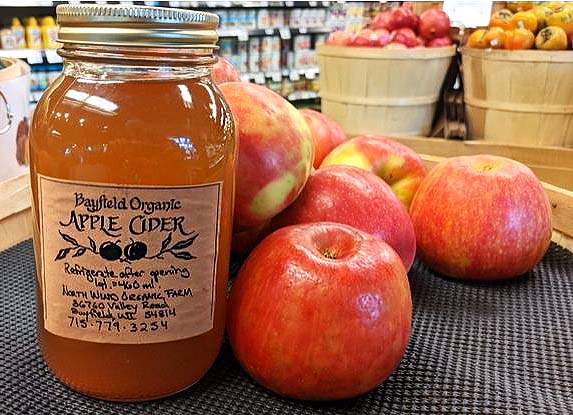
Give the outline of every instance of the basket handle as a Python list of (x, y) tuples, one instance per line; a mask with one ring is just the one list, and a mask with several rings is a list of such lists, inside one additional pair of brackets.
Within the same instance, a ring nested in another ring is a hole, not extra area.
[(6, 113), (7, 123), (4, 127), (0, 128), (0, 135), (4, 134), (9, 131), (12, 125), (14, 117), (14, 113), (12, 112), (11, 111), (10, 106), (6, 97), (3, 91), (1, 89), (0, 92), (0, 97), (6, 107)]

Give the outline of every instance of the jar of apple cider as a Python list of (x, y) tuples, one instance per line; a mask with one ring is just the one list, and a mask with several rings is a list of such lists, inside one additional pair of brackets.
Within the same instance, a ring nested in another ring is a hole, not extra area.
[(64, 71), (38, 102), (31, 129), (31, 178), (33, 199), (39, 341), (45, 361), (56, 376), (73, 389), (98, 398), (123, 401), (152, 399), (173, 394), (197, 382), (212, 364), (220, 348), (224, 327), (224, 309), (229, 258), (234, 185), (235, 133), (232, 113), (210, 77), (217, 40), (217, 15), (197, 11), (131, 6), (74, 5), (58, 5), (60, 54), (64, 59)]

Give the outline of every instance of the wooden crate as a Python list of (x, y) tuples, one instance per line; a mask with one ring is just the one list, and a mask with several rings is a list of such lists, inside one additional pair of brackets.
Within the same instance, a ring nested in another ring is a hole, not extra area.
[(320, 73), (322, 112), (339, 122), (348, 135), (371, 134), (418, 135), (429, 135), (440, 90), (455, 50), (455, 46), (439, 48), (393, 50), (378, 48), (367, 48), (320, 45), (317, 50)]
[(412, 137), (392, 137), (396, 140), (412, 148), (418, 153), (429, 154), (436, 156), (447, 157), (466, 155), (489, 154), (511, 158), (529, 166), (539, 179), (569, 191), (573, 191), (573, 149), (553, 147), (542, 147), (511, 144), (503, 144), (481, 140), (471, 140), (467, 141), (455, 140), (446, 140), (442, 138)]
[(573, 147), (573, 51), (551, 51), (525, 50), (517, 51), (463, 48), (462, 53), (465, 103), (469, 137), (502, 143), (533, 145)]

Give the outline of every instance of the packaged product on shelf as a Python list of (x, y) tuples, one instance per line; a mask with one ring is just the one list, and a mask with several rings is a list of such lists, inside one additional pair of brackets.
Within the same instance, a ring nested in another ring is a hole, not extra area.
[(231, 10), (228, 12), (227, 21), (227, 27), (231, 29), (239, 27), (238, 26), (238, 11), (236, 10)]
[(301, 22), (300, 22), (302, 15), (302, 9), (294, 9), (290, 11), (289, 26), (292, 28), (297, 28), (301, 27)]
[(280, 52), (272, 52), (271, 55), (271, 71), (274, 72), (280, 71), (281, 67), (280, 62), (281, 64), (281, 56)]
[(52, 16), (46, 16), (41, 19), (41, 25), (42, 43), (44, 48), (53, 49), (59, 47), (57, 40), (58, 30), (58, 26)]
[(220, 54), (224, 56), (229, 56), (234, 54), (234, 52), (235, 46), (237, 42), (236, 39), (230, 38), (223, 38), (219, 40), (219, 42)]
[(39, 74), (36, 68), (32, 67), (30, 73), (30, 91), (38, 91), (39, 89)]
[(249, 53), (252, 54), (259, 54), (261, 50), (261, 38), (259, 37), (250, 37), (248, 42), (249, 44)]
[(316, 27), (320, 27), (323, 28), (326, 26), (327, 22), (327, 8), (317, 9), (317, 22)]
[(237, 13), (237, 26), (240, 28), (244, 29), (248, 29), (247, 18), (247, 11), (245, 10), (238, 10)]
[(17, 46), (17, 42), (15, 37), (13, 33), (10, 29), (4, 29), (0, 30), (0, 42), (2, 49), (15, 49)]
[(219, 28), (222, 29), (227, 29), (228, 27), (228, 12), (225, 10), (217, 10), (216, 13), (219, 17)]
[(294, 52), (290, 51), (288, 51), (286, 57), (286, 67), (289, 69), (293, 69), (294, 67), (295, 59), (294, 61), (295, 55), (294, 57)]
[(270, 15), (269, 10), (265, 9), (262, 9), (258, 11), (257, 20), (257, 28), (261, 29), (265, 29), (270, 27)]
[(260, 67), (260, 55), (257, 51), (256, 53), (251, 52), (250, 54), (249, 52), (248, 63), (248, 72), (258, 72), (261, 70)]
[(280, 9), (276, 10), (271, 10), (270, 13), (270, 27), (277, 28), (279, 28), (285, 26), (285, 17), (284, 10)]
[(311, 48), (311, 36), (309, 35), (295, 35), (293, 39), (293, 50), (296, 52), (302, 50), (306, 50)]
[(47, 72), (48, 78), (48, 83), (50, 84), (59, 76), (61, 72), (61, 68), (59, 69), (51, 69), (51, 70)]
[(27, 19), (25, 29), (27, 47), (31, 49), (41, 49), (42, 45), (41, 30), (35, 17), (31, 17)]
[(260, 56), (260, 71), (267, 72), (271, 71), (272, 53), (273, 52), (262, 52)]
[(252, 30), (257, 28), (257, 14), (256, 10), (247, 10), (246, 15), (246, 29)]
[(261, 39), (260, 44), (260, 52), (263, 53), (268, 53), (272, 52), (273, 47), (272, 43), (273, 43), (272, 37), (270, 36), (266, 36), (259, 38)]
[(287, 77), (283, 77), (282, 81), (281, 90), (280, 94), (286, 97), (287, 96), (294, 91), (294, 86), (290, 79)]
[(15, 41), (15, 48), (26, 48), (25, 30), (20, 21), (17, 17), (13, 17), (11, 23), (11, 31)]
[(299, 51), (294, 51), (294, 68), (303, 69), (314, 65), (314, 55), (313, 51), (307, 50), (303, 50)]
[(248, 55), (245, 53), (240, 53), (237, 57), (237, 64), (236, 66), (239, 71), (239, 72), (244, 73), (248, 71)]

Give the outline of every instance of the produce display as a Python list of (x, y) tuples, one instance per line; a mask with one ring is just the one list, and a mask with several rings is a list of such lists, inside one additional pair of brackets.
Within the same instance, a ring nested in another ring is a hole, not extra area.
[(510, 9), (501, 9), (492, 14), (488, 29), (478, 29), (469, 36), (467, 43), (467, 47), (483, 49), (488, 48), (498, 49), (519, 50), (535, 48), (541, 50), (565, 50), (572, 47), (573, 25), (573, 5), (556, 2), (552, 2), (535, 5), (531, 2), (509, 3)]
[(338, 31), (332, 32), (327, 40), (326, 44), (341, 46), (374, 47), (381, 47), (391, 49), (409, 48), (440, 47), (452, 45), (452, 41), (449, 36), (450, 20), (446, 13), (438, 8), (429, 9), (417, 16), (414, 12), (410, 3), (406, 3), (402, 6), (377, 14), (369, 25), (357, 33)]
[[(347, 399), (364, 393), (383, 383), (398, 365), (404, 353), (410, 334), (412, 307), (407, 275), (416, 255), (431, 268), (446, 276), (462, 279), (491, 280), (512, 278), (530, 271), (542, 257), (550, 243), (552, 226), (550, 202), (540, 183), (528, 167), (509, 159), (486, 155), (451, 158), (439, 164), (427, 173), (420, 156), (411, 149), (387, 137), (367, 135), (347, 139), (336, 122), (314, 111), (297, 110), (280, 96), (255, 84), (232, 82), (219, 85), (236, 118), (239, 144), (233, 251), (246, 259), (233, 284), (228, 303), (227, 328), (231, 346), (242, 367), (262, 385), (284, 396), (307, 400)], [(421, 26), (403, 6), (393, 19), (408, 27), (393, 28), (395, 36)], [(517, 26), (509, 38), (501, 27), (493, 27), (491, 38), (516, 43), (527, 29)], [(423, 31), (440, 37), (442, 32), (434, 27)]]

